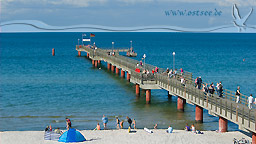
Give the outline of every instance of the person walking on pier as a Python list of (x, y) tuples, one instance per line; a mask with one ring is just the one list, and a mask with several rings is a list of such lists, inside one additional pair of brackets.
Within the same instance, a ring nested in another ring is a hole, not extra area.
[(107, 116), (106, 118), (104, 114), (102, 118), (104, 129), (108, 128), (107, 127), (108, 119)]
[(215, 84), (211, 83), (208, 90), (211, 95), (213, 95), (215, 90), (214, 89), (214, 85)]
[(235, 94), (237, 98), (236, 99), (236, 103), (240, 103), (240, 94), (241, 96), (240, 90), (240, 86), (238, 86), (236, 92), (236, 94)]
[(202, 80), (200, 75), (197, 81), (198, 90), (199, 89), (201, 89)]
[(182, 76), (181, 78), (181, 83), (184, 87), (185, 85), (185, 80)]
[(181, 69), (181, 75), (183, 75), (184, 71), (181, 67), (180, 71)]
[(198, 83), (198, 76), (195, 80), (195, 86), (197, 89)]
[(251, 93), (250, 96), (249, 95), (247, 102), (248, 100), (248, 105), (249, 109), (252, 109), (253, 98)]
[(220, 80), (219, 87), (219, 97), (222, 97), (223, 95), (223, 86), (221, 81)]

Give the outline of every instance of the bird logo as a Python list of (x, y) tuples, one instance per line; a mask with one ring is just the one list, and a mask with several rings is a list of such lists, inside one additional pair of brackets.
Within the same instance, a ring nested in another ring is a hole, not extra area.
[(236, 27), (237, 26), (239, 30), (240, 33), (243, 29), (244, 32), (246, 30), (246, 26), (245, 23), (248, 19), (248, 18), (251, 14), (253, 10), (253, 8), (251, 8), (250, 12), (242, 18), (241, 17), (239, 13), (239, 11), (235, 3), (233, 6), (233, 14), (232, 12), (234, 19), (234, 21), (233, 21)]

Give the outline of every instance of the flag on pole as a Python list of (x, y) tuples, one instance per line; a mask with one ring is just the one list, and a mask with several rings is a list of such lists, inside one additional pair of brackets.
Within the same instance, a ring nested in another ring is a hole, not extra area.
[(92, 34), (91, 32), (90, 37), (95, 37), (95, 34)]
[(83, 39), (83, 41), (92, 41), (89, 39)]

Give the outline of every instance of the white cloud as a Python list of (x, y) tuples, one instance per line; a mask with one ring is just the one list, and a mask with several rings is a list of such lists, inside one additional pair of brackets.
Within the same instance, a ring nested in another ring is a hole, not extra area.
[(43, 6), (50, 5), (66, 5), (78, 7), (87, 7), (91, 4), (103, 4), (107, 2), (109, 0), (39, 0), (41, 1), (35, 0), (6, 0), (2, 1), (2, 7), (8, 7), (8, 5), (16, 4), (31, 5), (39, 5)]
[(125, 3), (130, 4), (138, 3), (149, 2), (157, 2), (159, 3), (164, 2), (169, 3), (176, 2), (193, 3), (211, 3), (216, 4), (220, 6), (232, 6), (233, 4), (237, 4), (239, 6), (256, 6), (256, 0), (116, 0), (116, 1)]
[(45, 5), (49, 4), (56, 5), (68, 5), (78, 7), (87, 7), (91, 5), (105, 4), (110, 2), (114, 2), (130, 4), (143, 3), (152, 3), (156, 2), (161, 3), (170, 3), (175, 2), (182, 3), (180, 2), (187, 3), (211, 3), (216, 4), (220, 6), (233, 6), (231, 5), (236, 4), (239, 6), (256, 6), (256, 0), (2, 0), (2, 6), (4, 7), (8, 5), (9, 4), (15, 3), (26, 4), (40, 4)]

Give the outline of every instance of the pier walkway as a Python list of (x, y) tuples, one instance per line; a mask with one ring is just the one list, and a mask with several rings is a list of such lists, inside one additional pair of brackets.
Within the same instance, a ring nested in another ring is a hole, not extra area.
[[(192, 78), (192, 73), (185, 71), (182, 73), (177, 73), (177, 75), (173, 77), (169, 77), (165, 70), (161, 68), (157, 68), (159, 69), (158, 73), (143, 74), (142, 72), (145, 68), (150, 71), (157, 67), (149, 64), (141, 66), (137, 66), (139, 61), (120, 55), (110, 55), (103, 49), (98, 48), (94, 49), (84, 46), (76, 46), (76, 50), (78, 51), (78, 55), (81, 56), (81, 51), (85, 52), (87, 53), (87, 57), (91, 59), (93, 66), (98, 67), (101, 63), (103, 61), (107, 63), (107, 68), (113, 72), (119, 75), (119, 73), (123, 79), (126, 75), (127, 80), (136, 85), (136, 95), (139, 96), (140, 94), (140, 89), (146, 90), (146, 103), (151, 103), (151, 89), (165, 89), (168, 93), (168, 97), (177, 96), (177, 109), (184, 112), (184, 104), (188, 103), (196, 106), (195, 113), (195, 120), (198, 122), (203, 122), (203, 109), (208, 110), (209, 114), (214, 116), (219, 117), (219, 132), (227, 132), (227, 126), (228, 120), (232, 122), (239, 125), (239, 129), (252, 133), (252, 138), (253, 144), (256, 144), (256, 124), (255, 126), (256, 112), (255, 107), (249, 110), (247, 100), (248, 96), (240, 95), (240, 103), (235, 103), (236, 97), (235, 92), (225, 89), (223, 91), (223, 96), (219, 97), (217, 93), (211, 94), (203, 92), (202, 90), (195, 87), (194, 84), (195, 79)], [(184, 86), (180, 81), (181, 77), (185, 78), (186, 82)]]

